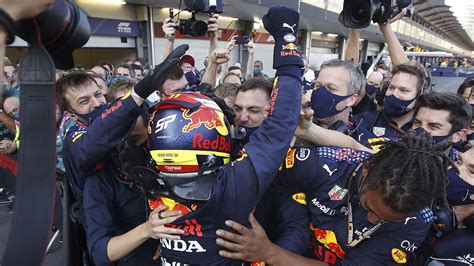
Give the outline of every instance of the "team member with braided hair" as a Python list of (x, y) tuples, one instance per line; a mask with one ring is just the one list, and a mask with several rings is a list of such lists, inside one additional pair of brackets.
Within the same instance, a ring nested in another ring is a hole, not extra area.
[(232, 221), (227, 221), (226, 225), (237, 231), (240, 235), (218, 229), (217, 235), (229, 240), (217, 239), (220, 245), (235, 252), (220, 251), (224, 257), (254, 261), (259, 259), (273, 265), (324, 265), (328, 264), (343, 265), (387, 265), (407, 262), (411, 253), (415, 251), (425, 237), (433, 219), (432, 211), (428, 207), (432, 200), (445, 194), (449, 159), (443, 152), (443, 148), (433, 143), (431, 136), (425, 133), (419, 135), (409, 132), (398, 141), (385, 142), (382, 150), (369, 159), (369, 154), (348, 149), (329, 147), (319, 147), (311, 150), (301, 149), (295, 153), (293, 166), (283, 170), (277, 180), (281, 184), (281, 189), (296, 188), (304, 191), (311, 216), (311, 239), (309, 257), (324, 261), (318, 262), (281, 249), (271, 243), (252, 216), (250, 218), (252, 229), (248, 229)]

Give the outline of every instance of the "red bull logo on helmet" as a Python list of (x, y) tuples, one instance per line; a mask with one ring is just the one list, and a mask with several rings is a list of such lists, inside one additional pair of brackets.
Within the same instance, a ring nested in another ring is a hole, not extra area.
[(188, 133), (193, 130), (202, 126), (203, 125), (209, 130), (216, 129), (222, 136), (227, 136), (229, 133), (224, 121), (224, 116), (222, 112), (214, 109), (208, 108), (203, 108), (193, 112), (189, 109), (183, 109), (183, 118), (190, 122), (182, 128), (182, 133)]
[(215, 139), (205, 139), (203, 135), (204, 134), (197, 133), (193, 135), (193, 145), (192, 143), (193, 148), (208, 150), (220, 151), (225, 152), (230, 152), (231, 148), (231, 142), (229, 137), (226, 137), (217, 135)]

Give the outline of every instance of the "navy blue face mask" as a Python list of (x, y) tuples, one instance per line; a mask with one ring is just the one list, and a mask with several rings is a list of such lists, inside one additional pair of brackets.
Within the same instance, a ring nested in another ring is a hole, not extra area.
[(319, 119), (330, 117), (340, 113), (345, 110), (347, 106), (341, 110), (337, 110), (336, 107), (337, 104), (352, 96), (353, 95), (344, 96), (340, 96), (332, 93), (327, 90), (325, 86), (322, 86), (312, 92), (311, 99), (311, 106), (314, 111), (314, 118)]
[(14, 120), (19, 121), (20, 121), (20, 113), (18, 112), (16, 113), (12, 116)]
[(400, 117), (409, 112), (413, 110), (407, 107), (410, 105), (413, 101), (415, 101), (416, 97), (410, 100), (402, 100), (398, 99), (395, 95), (391, 95), (389, 96), (385, 96), (384, 105), (384, 112), (391, 118), (396, 118)]
[(195, 85), (197, 82), (197, 78), (196, 74), (192, 71), (190, 71), (186, 73), (185, 76), (188, 82), (189, 86)]
[(376, 85), (371, 85), (367, 84), (365, 88), (366, 92), (368, 95), (372, 95), (376, 92), (378, 88), (376, 87), (374, 86)]
[(452, 168), (448, 170), (448, 178), (449, 182), (446, 191), (447, 199), (450, 206), (460, 205), (467, 204), (473, 204), (474, 200), (470, 197), (474, 192), (474, 187), (463, 180), (455, 170), (456, 169)]
[(98, 117), (109, 108), (107, 104), (103, 104), (101, 105), (92, 111), (86, 114), (77, 114), (79, 117), (89, 125)]
[[(438, 144), (444, 141), (449, 137), (452, 135), (447, 134), (449, 135), (441, 136), (431, 136), (434, 143)], [(415, 129), (414, 130), (416, 134), (417, 135), (421, 135), (423, 133), (427, 133), (427, 132), (424, 128), (420, 127), (419, 127)]]
[(474, 132), (473, 132), (469, 134), (467, 134), (467, 141), (473, 141), (474, 139)]

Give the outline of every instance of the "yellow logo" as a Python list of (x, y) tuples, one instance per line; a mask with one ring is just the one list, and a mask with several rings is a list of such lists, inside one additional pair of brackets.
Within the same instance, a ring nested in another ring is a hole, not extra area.
[(299, 203), (303, 205), (307, 205), (306, 198), (306, 197), (305, 193), (296, 193), (292, 195), (293, 200), (294, 200)]
[(84, 132), (80, 132), (82, 133), (79, 133), (73, 137), (72, 142), (76, 142), (80, 137), (83, 137), (81, 136), (85, 133)]
[(294, 149), (289, 149), (287, 153), (287, 155), (285, 161), (285, 165), (288, 170), (294, 166), (294, 161), (296, 150)]
[(400, 264), (403, 264), (407, 262), (407, 254), (399, 249), (395, 248), (393, 248), (391, 252), (392, 256), (392, 257), (395, 261), (396, 262)]
[(377, 152), (381, 149), (383, 145), (372, 145), (372, 143), (380, 142), (385, 140), (385, 138), (381, 137), (379, 138), (374, 138), (368, 139), (368, 144), (370, 145), (371, 149)]
[(236, 159), (236, 161), (241, 161), (249, 156), (248, 155), (245, 151), (241, 156), (240, 158)]

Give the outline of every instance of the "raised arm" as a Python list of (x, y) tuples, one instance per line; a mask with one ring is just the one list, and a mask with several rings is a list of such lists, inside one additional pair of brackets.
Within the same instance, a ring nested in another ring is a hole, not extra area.
[(393, 64), (397, 65), (405, 63), (409, 61), (408, 58), (405, 53), (402, 46), (399, 41), (392, 28), (390, 23), (386, 23), (384, 24), (379, 24), (380, 31), (381, 31), (387, 44), (389, 50), (389, 54)]
[(208, 61), (208, 65), (204, 74), (201, 82), (210, 84), (213, 89), (216, 85), (217, 71), (219, 64), (227, 63), (229, 61), (230, 57), (230, 53), (227, 49), (223, 48), (216, 48), (209, 56)]
[(246, 70), (245, 78), (248, 79), (252, 78), (253, 74), (254, 58), (255, 45), (253, 42), (253, 40), (250, 40), (245, 46), (247, 47), (248, 51), (248, 59), (247, 63)]
[(344, 60), (348, 61), (353, 60), (354, 64), (359, 65), (359, 47), (360, 29), (356, 29), (352, 28), (351, 27), (348, 39), (347, 48), (345, 53)]
[(176, 29), (174, 28), (178, 25), (171, 20), (171, 18), (166, 18), (162, 26), (162, 29), (165, 34), (165, 42), (163, 50), (163, 59), (166, 59), (167, 57), (171, 52), (174, 48), (175, 34)]
[(370, 149), (369, 149), (355, 140), (351, 137), (340, 132), (328, 129), (323, 128), (311, 122), (314, 112), (309, 106), (309, 99), (303, 95), (302, 106), (298, 126), (295, 132), (295, 136), (308, 141), (314, 144), (322, 146), (332, 146), (347, 147), (356, 150), (360, 150), (372, 153), (376, 152)]
[(218, 42), (218, 35), (217, 33), (219, 29), (218, 20), (219, 16), (218, 14), (214, 14), (213, 16), (209, 18), (207, 22), (208, 24), (208, 35), (210, 39), (210, 43), (208, 52), (208, 56), (210, 56), (213, 51), (217, 48)]

